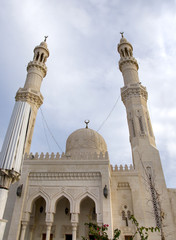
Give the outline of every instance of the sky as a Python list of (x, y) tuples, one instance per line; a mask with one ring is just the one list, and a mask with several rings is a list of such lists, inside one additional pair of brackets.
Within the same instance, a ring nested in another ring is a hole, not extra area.
[[(176, 86), (176, 63), (175, 59), (176, 53), (176, 0), (154, 0), (60, 0), (0, 0), (0, 27), (1, 31), (0, 48), (0, 77), (1, 81), (0, 94), (0, 148), (3, 142), (13, 108), (15, 94), (19, 87), (23, 87), (25, 81), (27, 63), (33, 59), (33, 49), (44, 40), (44, 36), (49, 35), (47, 41), (50, 55), (47, 61), (48, 72), (42, 83), (41, 92), (44, 97), (44, 102), (42, 106), (42, 112), (50, 130), (48, 131), (39, 108), (31, 148), (32, 153), (61, 152), (58, 146), (64, 151), (68, 136), (74, 131), (85, 126), (84, 119), (90, 119), (89, 127), (97, 131), (102, 126), (99, 132), (106, 141), (111, 164), (118, 165), (132, 164), (132, 159), (126, 115), (126, 111), (120, 97), (120, 88), (124, 87), (122, 75), (118, 67), (119, 55), (117, 51), (117, 45), (120, 40), (120, 32), (124, 31), (124, 36), (133, 46), (133, 54), (139, 65), (139, 77), (142, 84), (147, 87), (148, 95), (148, 107), (158, 149), (159, 149), (167, 186), (171, 188), (176, 188), (176, 98), (175, 90)], [(119, 100), (109, 118), (105, 121), (112, 109), (118, 98)], [(53, 138), (58, 142), (56, 144)]]

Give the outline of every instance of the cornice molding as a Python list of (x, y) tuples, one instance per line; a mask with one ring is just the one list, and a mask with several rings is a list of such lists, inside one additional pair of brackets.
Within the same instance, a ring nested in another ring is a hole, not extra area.
[(20, 101), (27, 102), (30, 104), (34, 104), (38, 109), (43, 103), (43, 97), (41, 93), (39, 91), (38, 93), (34, 91), (31, 89), (26, 89), (20, 88), (17, 93), (15, 99), (16, 101)]
[(119, 64), (119, 68), (122, 73), (122, 66), (125, 65), (135, 65), (138, 71), (139, 67), (137, 61), (134, 57), (124, 57), (120, 59)]
[(146, 100), (144, 101), (147, 101), (148, 97), (148, 92), (147, 92), (145, 87), (139, 84), (131, 84), (130, 86), (126, 86), (122, 88), (121, 89), (121, 97), (124, 104), (125, 104), (126, 100), (134, 97), (140, 97)]
[(35, 68), (43, 72), (43, 77), (45, 77), (47, 72), (47, 68), (45, 64), (41, 62), (35, 61), (31, 61), (28, 63), (27, 70), (28, 71), (31, 69), (29, 68), (34, 68), (35, 70)]
[(63, 180), (61, 181), (66, 180), (97, 180), (101, 178), (101, 173), (99, 172), (31, 172), (29, 175), (29, 179), (32, 180)]

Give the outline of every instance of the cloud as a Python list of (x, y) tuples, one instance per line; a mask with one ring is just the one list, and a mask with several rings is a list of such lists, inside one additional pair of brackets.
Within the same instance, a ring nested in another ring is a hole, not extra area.
[[(1, 115), (0, 122), (1, 128), (0, 139), (4, 138), (14, 103), (14, 95), (18, 88), (23, 86), (25, 80), (27, 63), (32, 59), (34, 47), (40, 43), (45, 35), (49, 35), (48, 42), (50, 56), (47, 62), (48, 73), (42, 84), (41, 91), (44, 97), (43, 112), (50, 128), (58, 142), (64, 151), (67, 137), (75, 130), (84, 126), (84, 119), (91, 119), (90, 127), (96, 130), (107, 117), (119, 95), (123, 82), (122, 76), (118, 68), (119, 55), (116, 48), (120, 38), (119, 31), (124, 31), (127, 39), (133, 44), (134, 54), (139, 64), (139, 77), (143, 85), (147, 87), (149, 95), (148, 105), (157, 144), (161, 157), (168, 186), (174, 187), (175, 177), (172, 173), (176, 170), (175, 161), (176, 154), (174, 149), (176, 140), (175, 112), (175, 72), (174, 65), (176, 51), (175, 47), (176, 35), (175, 29), (176, 21), (174, 1), (137, 1), (97, 0), (81, 1), (75, 0), (55, 1), (51, 0), (25, 1), (15, 0), (13, 1), (1, 1), (0, 6), (1, 47), (0, 71), (1, 75), (0, 103)], [(111, 162), (115, 164), (123, 164), (132, 162), (125, 108), (120, 99), (114, 110), (100, 131), (107, 143)], [(55, 152), (60, 151), (47, 131), (47, 135), (50, 147), (48, 147), (46, 136), (42, 123), (42, 117), (39, 110), (35, 127), (31, 151), (45, 152), (50, 150)]]

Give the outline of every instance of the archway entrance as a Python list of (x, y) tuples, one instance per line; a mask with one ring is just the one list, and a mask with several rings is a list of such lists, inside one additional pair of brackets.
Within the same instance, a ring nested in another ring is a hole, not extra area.
[(98, 222), (97, 221), (97, 218), (95, 202), (89, 197), (85, 197), (81, 202), (80, 204), (80, 208), (79, 225), (79, 239), (81, 239), (81, 236), (84, 236), (88, 238), (88, 228), (83, 224), (91, 222), (94, 223)]
[(54, 221), (53, 226), (55, 230), (55, 234), (54, 239), (72, 240), (72, 232), (71, 217), (70, 208), (70, 204), (69, 200), (65, 197), (63, 197), (59, 199), (56, 204), (56, 211), (54, 215)]
[(46, 225), (45, 221), (46, 215), (46, 203), (44, 198), (43, 197), (39, 197), (34, 201), (30, 218), (29, 226), (28, 231), (28, 239), (33, 240), (40, 239), (44, 240), (46, 236)]

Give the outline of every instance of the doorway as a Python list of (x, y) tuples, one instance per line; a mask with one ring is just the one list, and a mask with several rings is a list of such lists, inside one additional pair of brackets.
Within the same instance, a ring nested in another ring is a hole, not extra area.
[(65, 236), (65, 240), (72, 240), (72, 234), (66, 234)]

